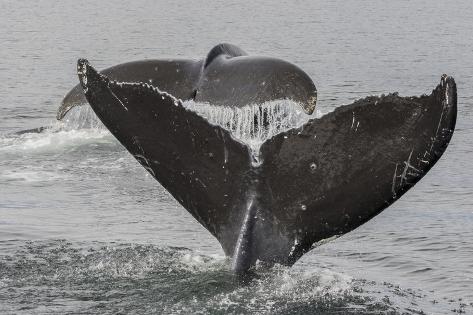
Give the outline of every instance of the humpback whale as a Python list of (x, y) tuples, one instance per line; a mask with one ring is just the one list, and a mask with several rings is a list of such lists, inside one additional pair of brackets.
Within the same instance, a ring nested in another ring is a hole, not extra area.
[[(222, 58), (214, 66), (211, 59), (203, 62), (162, 62), (157, 61), (128, 64), (99, 73), (84, 59), (78, 60), (77, 69), (82, 93), (98, 117), (116, 138), (157, 181), (201, 224), (219, 241), (226, 255), (232, 258), (232, 269), (238, 273), (247, 271), (259, 261), (272, 264), (292, 265), (304, 254), (323, 240), (349, 232), (371, 219), (398, 199), (426, 174), (446, 150), (455, 128), (457, 105), (456, 85), (453, 78), (443, 75), (438, 86), (430, 94), (417, 97), (402, 97), (397, 94), (370, 96), (340, 107), (322, 117), (309, 119), (299, 127), (286, 130), (271, 137), (261, 144), (258, 155), (259, 163), (255, 163), (250, 147), (236, 138), (229, 129), (213, 123), (185, 106), (184, 99), (195, 98), (205, 102), (237, 107), (263, 100), (281, 98), (297, 99), (305, 112), (312, 112), (316, 88), (292, 65), (268, 58), (232, 57), (221, 47), (217, 57), (210, 53), (207, 59)], [(167, 83), (165, 76), (155, 80), (117, 79), (123, 66), (129, 74), (132, 67), (152, 71), (157, 63), (158, 71), (171, 72)], [(185, 77), (171, 69), (185, 69)], [(239, 95), (232, 94), (232, 84)], [(280, 85), (281, 91), (270, 91)], [(265, 90), (264, 80), (271, 88)], [(232, 63), (231, 58), (243, 58)], [(272, 65), (281, 66), (269, 70)], [(201, 67), (193, 72), (193, 67)]]
[[(300, 104), (307, 113), (312, 113), (315, 107), (317, 96), (317, 90), (312, 80), (306, 73), (296, 66), (288, 62), (274, 58), (249, 56), (241, 49), (233, 45), (225, 43), (214, 46), (203, 60), (180, 59), (164, 60), (151, 60), (137, 61), (120, 64), (106, 69), (100, 72), (113, 80), (129, 82), (141, 82), (151, 84), (181, 100), (193, 100), (218, 105), (243, 107), (248, 104), (258, 104), (277, 99), (288, 99)], [(74, 106), (88, 104), (80, 85), (76, 85), (65, 97), (57, 113), (57, 119), (61, 120)]]

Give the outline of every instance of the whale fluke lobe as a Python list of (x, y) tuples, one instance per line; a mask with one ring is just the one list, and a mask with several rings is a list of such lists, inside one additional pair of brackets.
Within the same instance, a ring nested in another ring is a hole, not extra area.
[[(232, 134), (232, 129), (214, 124), (185, 105), (184, 99), (150, 82), (120, 82), (98, 72), (85, 60), (78, 60), (78, 74), (85, 97), (100, 120), (121, 143), (156, 180), (213, 235), (218, 239), (226, 255), (232, 257), (232, 268), (237, 272), (245, 272), (258, 261), (291, 265), (319, 241), (351, 231), (379, 213), (399, 198), (427, 173), (444, 152), (452, 136), (456, 119), (456, 86), (453, 78), (445, 76), (431, 94), (418, 97), (401, 97), (396, 94), (376, 97), (371, 96), (338, 108), (320, 118), (308, 119), (302, 126), (283, 130), (262, 143), (258, 153), (259, 163), (253, 163), (254, 148)], [(224, 103), (226, 109), (241, 109), (238, 104), (231, 107)]]
[[(217, 126), (210, 125), (205, 119), (184, 108), (180, 100), (147, 84), (127, 83), (115, 82), (100, 74), (84, 60), (80, 60), (78, 64), (79, 77), (88, 101), (99, 118), (110, 131), (141, 164), (207, 229), (220, 240), (238, 217), (238, 213), (231, 208), (246, 194), (242, 183), (250, 179), (250, 155), (246, 146), (233, 140), (229, 132)], [(222, 245), (227, 255), (231, 255), (233, 248), (232, 240), (226, 238)]]
[(293, 231), (292, 238), (299, 243), (292, 256), (293, 262), (307, 251), (317, 241), (348, 232), (364, 223), (394, 202), (426, 174), (445, 151), (455, 128), (457, 105), (456, 85), (452, 77), (443, 76), (440, 83), (430, 96), (412, 97), (400, 97), (395, 94), (378, 97), (369, 97), (341, 107), (319, 119), (311, 120), (300, 128), (281, 133), (264, 143), (261, 149), (261, 156), (264, 161), (261, 172), (267, 183), (272, 194), (271, 203), (272, 214), (286, 226), (286, 230)]

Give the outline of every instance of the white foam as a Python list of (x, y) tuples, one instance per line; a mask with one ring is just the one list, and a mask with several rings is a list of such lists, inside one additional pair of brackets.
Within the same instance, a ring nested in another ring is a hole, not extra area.
[(0, 173), (0, 177), (2, 177), (10, 180), (21, 181), (30, 183), (37, 182), (44, 182), (51, 181), (62, 180), (68, 176), (64, 174), (56, 171), (50, 171), (33, 167), (29, 167), (32, 169), (24, 170), (8, 170)]
[(93, 142), (97, 142), (103, 140), (107, 142), (113, 141), (113, 139), (108, 131), (104, 130), (92, 129), (66, 130), (55, 127), (51, 127), (51, 128), (40, 133), (28, 133), (13, 137), (8, 137), (0, 138), (0, 152), (33, 152), (58, 151), (63, 150), (68, 147), (75, 147)]
[(277, 276), (271, 279), (272, 285), (276, 288), (273, 292), (274, 295), (279, 296), (284, 296), (295, 291), (301, 293), (300, 299), (306, 299), (328, 295), (333, 296), (342, 295), (351, 291), (353, 284), (353, 279), (351, 276), (341, 273), (336, 272), (326, 268), (312, 268), (308, 270), (301, 270), (297, 268), (292, 268), (280, 266), (276, 266), (273, 270), (277, 272)]
[[(286, 307), (291, 308), (291, 305), (302, 305), (320, 302), (319, 303), (327, 305), (332, 300), (343, 299), (353, 293), (354, 285), (354, 279), (348, 275), (340, 273), (324, 268), (313, 268), (309, 270), (301, 270), (295, 267), (275, 266), (268, 270), (259, 270), (259, 277), (254, 279), (246, 286), (240, 286), (230, 291), (215, 295), (206, 301), (207, 305), (217, 309), (225, 310), (239, 304), (246, 312), (263, 313), (273, 313), (277, 310)], [(189, 312), (191, 312), (193, 306), (198, 306), (199, 301), (195, 301), (196, 305), (190, 305)], [(184, 305), (179, 305), (177, 309), (182, 309)]]

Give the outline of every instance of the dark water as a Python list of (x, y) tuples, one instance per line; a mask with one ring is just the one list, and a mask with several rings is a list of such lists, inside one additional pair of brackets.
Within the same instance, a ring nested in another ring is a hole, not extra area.
[[(426, 314), (473, 313), (473, 169), (471, 165), (473, 142), (473, 4), (469, 1), (257, 1), (201, 2), (114, 1), (113, 5), (95, 1), (2, 1), (0, 8), (0, 313), (129, 313), (224, 314), (229, 313), (316, 314)], [(357, 230), (312, 251), (293, 267), (257, 268), (257, 278), (242, 283), (233, 277), (219, 244), (102, 128), (84, 128), (84, 118), (78, 117), (63, 125), (54, 122), (55, 112), (64, 94), (76, 83), (75, 64), (77, 57), (87, 57), (98, 68), (136, 59), (170, 57), (202, 58), (213, 45), (224, 41), (239, 45), (251, 54), (275, 56), (296, 63), (314, 79), (319, 91), (318, 107), (323, 113), (364, 96), (399, 91), (402, 96), (429, 93), (439, 81), (442, 72), (454, 76), (458, 84), (459, 110), (457, 129), (446, 153), (425, 178), (390, 208)], [(14, 136), (13, 132), (40, 126), (52, 126), (52, 132)]]

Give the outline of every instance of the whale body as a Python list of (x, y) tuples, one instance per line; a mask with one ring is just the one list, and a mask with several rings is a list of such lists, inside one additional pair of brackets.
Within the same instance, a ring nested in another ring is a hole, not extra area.
[[(259, 151), (260, 163), (254, 163), (249, 146), (236, 139), (229, 130), (210, 122), (205, 118), (184, 106), (182, 92), (196, 88), (191, 82), (197, 82), (192, 75), (179, 81), (189, 85), (181, 90), (176, 86), (148, 82), (121, 82), (95, 70), (86, 59), (78, 60), (78, 74), (82, 92), (97, 116), (119, 141), (156, 180), (219, 241), (226, 255), (232, 258), (232, 268), (237, 272), (244, 272), (260, 261), (271, 264), (291, 265), (320, 241), (349, 232), (375, 216), (398, 199), (427, 173), (445, 151), (455, 128), (457, 105), (456, 85), (453, 78), (443, 75), (439, 84), (430, 94), (417, 97), (401, 97), (396, 94), (366, 97), (349, 105), (341, 106), (320, 118), (312, 118), (299, 127), (287, 130), (271, 137), (262, 144)], [(254, 87), (248, 89), (243, 102), (237, 104), (229, 86), (236, 85), (248, 75), (250, 82), (259, 82), (244, 61), (238, 62), (210, 72), (197, 88), (196, 100), (213, 100), (227, 106), (242, 106), (249, 101), (258, 103), (260, 90)], [(307, 112), (313, 111), (313, 104), (302, 102), (301, 107)], [(223, 81), (215, 82), (215, 77), (222, 77), (219, 71), (230, 74)], [(306, 101), (315, 95), (315, 87), (307, 93)], [(283, 90), (290, 95), (302, 95), (298, 92)], [(240, 83), (239, 93), (246, 91)], [(279, 84), (276, 79), (272, 86)]]
[[(306, 113), (311, 114), (315, 108), (317, 97), (317, 91), (314, 83), (306, 73), (296, 66), (283, 60), (268, 57), (248, 56), (242, 49), (230, 44), (219, 44), (210, 50), (206, 57), (201, 60), (179, 59), (143, 60), (120, 64), (106, 69), (100, 72), (113, 80), (129, 82), (139, 82), (151, 84), (182, 100), (191, 100), (218, 105), (241, 107), (252, 104), (261, 104), (272, 100), (285, 99), (291, 100), (299, 104)], [(77, 84), (65, 97), (57, 112), (57, 119), (61, 120), (73, 107), (88, 104), (81, 87)]]

